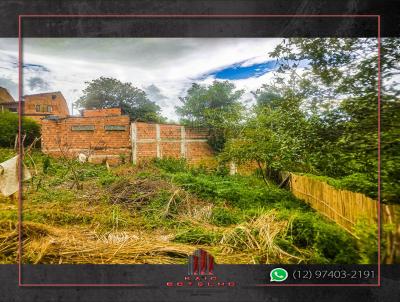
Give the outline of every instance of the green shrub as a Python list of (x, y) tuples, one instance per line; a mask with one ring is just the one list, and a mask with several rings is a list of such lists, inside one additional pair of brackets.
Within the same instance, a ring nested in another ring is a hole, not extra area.
[[(166, 208), (171, 197), (171, 193), (170, 192), (165, 190), (161, 190), (154, 198), (152, 198), (148, 205), (146, 207), (145, 211), (145, 215), (154, 215), (161, 216), (162, 213), (166, 211)], [(170, 204), (168, 210), (169, 214), (170, 213), (176, 214), (177, 209), (176, 202)]]
[(356, 242), (356, 239), (338, 226), (327, 221), (318, 214), (314, 212), (296, 214), (294, 218), (286, 239), (288, 239), (297, 247), (305, 249), (310, 249), (314, 252), (313, 259), (309, 259), (312, 262), (335, 264), (354, 264), (359, 263), (360, 259), (359, 252)]
[[(178, 173), (173, 176), (173, 181), (202, 198), (211, 199), (215, 201), (226, 201), (230, 206), (234, 206), (244, 210), (251, 208), (269, 208), (273, 205), (278, 205), (281, 207), (298, 208), (302, 207), (301, 203), (295, 199), (291, 193), (285, 190), (273, 186), (267, 187), (255, 177), (241, 176), (219, 176), (211, 174), (204, 174), (194, 175), (190, 173)], [(284, 200), (283, 204), (279, 203)]]
[(314, 218), (312, 215), (305, 214), (296, 216), (292, 223), (290, 236), (293, 238), (293, 243), (297, 246), (301, 248), (306, 248), (314, 244), (315, 236)]
[(183, 158), (178, 159), (174, 158), (166, 158), (160, 159), (158, 158), (154, 160), (154, 162), (155, 166), (167, 172), (172, 173), (183, 172), (187, 170), (187, 163), (185, 159)]
[(118, 177), (112, 174), (107, 173), (103, 173), (99, 178), (99, 183), (103, 186), (108, 186), (114, 183), (118, 178)]
[(16, 155), (16, 152), (12, 149), (10, 149), (0, 148), (0, 162), (6, 161), (7, 160)]
[(174, 237), (173, 241), (183, 243), (202, 244), (206, 244), (211, 245), (216, 243), (220, 241), (222, 237), (222, 235), (214, 232), (197, 227), (192, 227), (194, 228), (185, 229), (181, 231)]
[(204, 174), (204, 175), (209, 174), (209, 170), (205, 165), (201, 164), (197, 166), (191, 166), (189, 170), (189, 171), (192, 175), (196, 176)]
[(49, 188), (48, 190), (41, 190), (32, 196), (29, 201), (35, 203), (39, 203), (41, 204), (47, 202), (48, 202), (61, 204), (66, 203), (64, 204), (71, 203), (76, 200), (76, 195), (75, 197), (74, 191), (65, 189), (53, 189)]
[(211, 221), (214, 224), (218, 226), (226, 226), (239, 223), (242, 219), (243, 215), (239, 212), (233, 209), (226, 208), (224, 207), (214, 207), (212, 212)]
[(51, 161), (49, 157), (47, 156), (43, 158), (42, 163), (42, 169), (44, 174), (48, 174), (47, 173), (49, 169), (50, 167), (51, 169)]
[[(18, 114), (6, 111), (4, 112), (0, 112), (0, 146), (5, 147), (10, 147), (14, 146), (15, 138), (18, 133)], [(31, 144), (36, 137), (40, 137), (40, 127), (38, 123), (31, 119), (24, 117), (22, 119), (22, 135), (26, 135), (25, 142), (24, 140), (25, 145)]]
[(357, 240), (357, 245), (359, 249), (359, 254), (361, 258), (361, 263), (370, 264), (376, 264), (378, 261), (378, 228), (376, 224), (369, 223), (367, 219), (359, 219), (356, 224), (355, 229), (355, 233), (359, 240)]
[(156, 195), (152, 197), (148, 204), (143, 206), (140, 211), (144, 220), (146, 227), (152, 229), (160, 227), (163, 228), (175, 227), (180, 225), (183, 223), (173, 217), (178, 214), (181, 200), (178, 195), (174, 197), (174, 202), (169, 203), (171, 196), (171, 192), (164, 190), (160, 190)]
[(339, 187), (353, 192), (357, 192), (362, 193), (373, 198), (377, 198), (378, 184), (377, 177), (372, 177), (366, 174), (360, 173), (355, 173), (350, 175), (349, 175), (342, 178), (339, 183)]
[(121, 227), (127, 227), (129, 224), (129, 215), (127, 215), (125, 211), (124, 212), (120, 205), (112, 205), (111, 209), (109, 209), (111, 213), (105, 213), (105, 215), (103, 219), (103, 229), (105, 225), (106, 226), (111, 229), (113, 230), (117, 230)]
[(316, 235), (314, 245), (314, 249), (325, 258), (328, 260), (327, 263), (332, 264), (354, 264), (359, 263), (359, 252), (356, 244), (356, 240), (338, 226), (334, 224), (330, 223), (316, 223), (315, 226), (316, 231)]

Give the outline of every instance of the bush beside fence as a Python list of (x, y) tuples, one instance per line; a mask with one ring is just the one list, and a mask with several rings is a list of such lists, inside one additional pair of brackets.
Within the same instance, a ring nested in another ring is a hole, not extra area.
[[(291, 173), (290, 178), (290, 189), (296, 197), (305, 201), (314, 209), (328, 218), (334, 221), (355, 236), (355, 227), (358, 221), (362, 219), (370, 224), (377, 224), (378, 220), (378, 202), (362, 194), (344, 190), (339, 190), (321, 181), (305, 176), (298, 175)], [(381, 225), (383, 226), (382, 239), (385, 239), (384, 263), (393, 263), (400, 260), (400, 206), (381, 204)]]

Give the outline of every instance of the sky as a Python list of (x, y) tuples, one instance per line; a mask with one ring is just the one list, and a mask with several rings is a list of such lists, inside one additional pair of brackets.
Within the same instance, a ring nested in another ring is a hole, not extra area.
[[(241, 101), (251, 103), (255, 100), (251, 93), (272, 79), (276, 61), (267, 54), (282, 40), (267, 38), (23, 38), (23, 95), (27, 94), (56, 91), (61, 91), (67, 100), (71, 112), (71, 106), (82, 94), (87, 82), (103, 76), (115, 78), (123, 82), (129, 82), (146, 92), (149, 98), (161, 107), (163, 115), (171, 120), (178, 120), (174, 107), (181, 105), (179, 98), (184, 96), (192, 83), (209, 84), (216, 80), (229, 80), (239, 89), (246, 90)], [(18, 96), (18, 40), (14, 38), (0, 38), (0, 86), (7, 88), (16, 100)]]

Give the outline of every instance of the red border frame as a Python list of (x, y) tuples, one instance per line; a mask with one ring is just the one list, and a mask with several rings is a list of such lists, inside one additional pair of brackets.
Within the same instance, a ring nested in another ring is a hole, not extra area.
[[(377, 18), (378, 59), (378, 200), (377, 204), (378, 240), (378, 280), (377, 284), (291, 284), (286, 283), (282, 284), (256, 284), (257, 287), (317, 287), (321, 286), (334, 287), (381, 287), (381, 281), (381, 200), (381, 112), (381, 63), (380, 59), (381, 51), (381, 15), (371, 14), (291, 14), (250, 14), (246, 15), (240, 14), (217, 14), (213, 15), (199, 14), (70, 14), (20, 14), (18, 17), (18, 73), (19, 124), (18, 129), (19, 154), (22, 154), (22, 139), (21, 135), (22, 125), (22, 45), (22, 18), (28, 18), (32, 17), (39, 18), (83, 18), (87, 17), (94, 18), (206, 18), (274, 18), (278, 17), (301, 18)], [(18, 163), (19, 172), (18, 213), (18, 283), (19, 287), (140, 287), (147, 286), (143, 284), (119, 283), (111, 284), (73, 284), (75, 283), (52, 284), (22, 283), (22, 265), (21, 261), (22, 243), (21, 239), (22, 215), (22, 156), (20, 156)]]

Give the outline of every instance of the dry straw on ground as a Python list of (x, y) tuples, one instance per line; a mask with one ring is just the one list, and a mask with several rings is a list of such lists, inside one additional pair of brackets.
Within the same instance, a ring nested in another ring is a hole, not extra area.
[[(81, 264), (85, 263), (100, 264), (173, 264), (186, 263), (188, 255), (198, 248), (206, 249), (214, 255), (217, 263), (235, 264), (246, 263), (278, 263), (282, 261), (297, 263), (302, 260), (283, 251), (274, 243), (274, 239), (279, 233), (284, 232), (287, 226), (286, 222), (276, 221), (273, 215), (265, 215), (252, 221), (238, 226), (228, 227), (223, 230), (224, 234), (223, 239), (215, 246), (197, 244), (197, 245), (172, 242), (173, 234), (139, 233), (124, 231), (120, 232), (116, 231), (101, 234), (82, 228), (59, 228), (31, 222), (24, 223), (22, 228), (23, 258), (23, 263), (68, 264)], [(2, 222), (1, 227), (0, 246), (1, 262), (15, 262), (17, 258), (18, 240), (17, 224), (10, 222)]]
[[(121, 264), (140, 263), (156, 264), (181, 263), (186, 261), (187, 255), (191, 254), (197, 247), (188, 245), (170, 242), (161, 236), (157, 238), (153, 236), (143, 236), (139, 237), (133, 233), (125, 232), (118, 232), (99, 235), (93, 232), (76, 228), (64, 229), (47, 226), (35, 223), (23, 223), (23, 263), (49, 263), (54, 264), (68, 263)], [(8, 226), (4, 223), (1, 225), (2, 229), (0, 240), (0, 250), (3, 257), (13, 258), (17, 258), (18, 240), (18, 233), (15, 224), (10, 222)]]
[(221, 243), (223, 247), (223, 251), (231, 254), (237, 251), (246, 251), (253, 256), (253, 263), (261, 262), (262, 263), (267, 263), (276, 262), (277, 260), (286, 262), (300, 262), (304, 259), (290, 254), (284, 251), (276, 244), (275, 239), (280, 235), (287, 231), (289, 221), (277, 220), (274, 211), (259, 216), (248, 222), (243, 223), (227, 230), (224, 234)]

